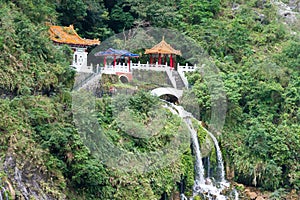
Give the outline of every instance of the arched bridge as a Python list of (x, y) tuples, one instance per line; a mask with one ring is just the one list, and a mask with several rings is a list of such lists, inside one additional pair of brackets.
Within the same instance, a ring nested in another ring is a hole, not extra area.
[(180, 101), (181, 98), (183, 93), (183, 90), (180, 90), (173, 88), (168, 87), (164, 88), (160, 87), (160, 88), (153, 89), (151, 92), (151, 94), (159, 97), (163, 97), (167, 98), (164, 100), (170, 101), (174, 103)]

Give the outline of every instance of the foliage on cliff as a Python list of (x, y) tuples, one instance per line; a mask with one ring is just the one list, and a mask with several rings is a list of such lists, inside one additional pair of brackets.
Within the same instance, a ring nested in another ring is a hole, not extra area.
[[(299, 60), (299, 34), (292, 31), (293, 27), (283, 23), (276, 14), (276, 7), (268, 2), (249, 1), (249, 2), (222, 3), (222, 8), (214, 15), (199, 24), (198, 29), (189, 23), (186, 26), (189, 34), (200, 42), (207, 50), (214, 59), (214, 64), (219, 68), (226, 91), (228, 109), (225, 125), (221, 139), (224, 151), (229, 157), (228, 161), (235, 173), (235, 180), (250, 185), (258, 186), (271, 190), (280, 188), (299, 189), (299, 160), (300, 129), (299, 122)], [(196, 73), (189, 77), (195, 93), (199, 98), (202, 120), (209, 122), (211, 109), (211, 104), (206, 100), (211, 98), (204, 79)]]
[[(108, 168), (92, 156), (89, 150), (83, 143), (72, 121), (70, 91), (73, 83), (74, 71), (69, 67), (70, 51), (68, 47), (54, 47), (48, 37), (46, 22), (64, 25), (74, 24), (81, 36), (90, 38), (98, 37), (102, 40), (113, 34), (135, 26), (153, 26), (177, 29), (191, 37), (208, 52), (214, 64), (219, 68), (225, 87), (228, 107), (226, 121), (221, 138), (221, 144), (231, 170), (235, 172), (235, 180), (248, 185), (253, 185), (272, 190), (282, 188), (300, 190), (300, 154), (299, 150), (300, 142), (300, 81), (299, 77), (300, 55), (299, 29), (284, 23), (277, 15), (276, 7), (269, 1), (248, 1), (214, 0), (210, 1), (186, 0), (179, 1), (119, 0), (106, 0), (102, 1), (82, 0), (61, 1), (47, 0), (28, 0), (12, 1), (2, 0), (0, 11), (0, 102), (0, 143), (1, 149), (0, 160), (0, 184), (14, 197), (37, 194), (37, 198), (45, 195), (49, 198), (60, 199), (80, 198), (85, 199), (159, 199), (163, 192), (171, 193), (177, 189), (176, 184), (180, 179), (180, 174), (187, 177), (188, 187), (192, 185), (193, 174), (190, 167), (194, 161), (188, 148), (178, 162), (164, 168), (159, 172), (142, 175), (136, 174), (125, 174)], [(103, 111), (99, 113), (99, 120), (116, 145), (131, 151), (143, 151), (160, 147), (171, 137), (178, 119), (170, 117), (170, 122), (174, 122), (159, 140), (155, 138), (146, 142), (127, 136), (110, 122), (114, 121), (106, 110), (110, 107), (102, 102), (98, 102)], [(192, 74), (189, 79), (201, 111), (199, 118), (209, 124), (211, 108), (209, 91), (203, 78), (197, 74)], [(142, 121), (149, 118), (144, 112), (148, 107), (133, 107), (142, 99), (138, 96), (130, 100), (132, 114)], [(24, 188), (37, 188), (26, 195)], [(142, 113), (133, 112), (138, 110)]]
[[(0, 125), (0, 142), (1, 146), (0, 163), (1, 172), (0, 176), (1, 194), (9, 194), (12, 199), (32, 198), (63, 199), (79, 198), (86, 199), (137, 199), (146, 198), (159, 199), (164, 191), (170, 194), (176, 188), (176, 184), (180, 179), (180, 175), (188, 174), (192, 181), (192, 173), (188, 171), (184, 163), (190, 164), (192, 157), (190, 153), (185, 154), (182, 164), (180, 161), (164, 168), (158, 173), (150, 172), (146, 175), (132, 174), (124, 174), (118, 171), (107, 168), (97, 159), (92, 156), (89, 149), (84, 145), (74, 125), (71, 110), (71, 97), (70, 92), (73, 82), (75, 73), (69, 66), (70, 51), (68, 47), (60, 47), (54, 46), (48, 37), (48, 28), (45, 22), (55, 20), (58, 15), (50, 1), (17, 1), (19, 3), (5, 2), (0, 10), (0, 21), (1, 27), (0, 31), (1, 67), (0, 71), (1, 83), (0, 115), (2, 119)], [(141, 98), (131, 98), (131, 106), (137, 106)], [(139, 147), (140, 143), (129, 137), (132, 144), (126, 145)], [(134, 107), (142, 114), (149, 104), (145, 104), (144, 107)], [(155, 149), (158, 138), (149, 143), (154, 145), (150, 149)], [(166, 128), (166, 139), (173, 137)], [(152, 97), (145, 94), (142, 98), (149, 97), (150, 102), (155, 103)], [(169, 127), (173, 126), (170, 117)], [(105, 116), (99, 118), (104, 121)], [(115, 130), (108, 130), (112, 134)], [(186, 152), (191, 151), (187, 147)], [(110, 106), (106, 105), (106, 109)]]

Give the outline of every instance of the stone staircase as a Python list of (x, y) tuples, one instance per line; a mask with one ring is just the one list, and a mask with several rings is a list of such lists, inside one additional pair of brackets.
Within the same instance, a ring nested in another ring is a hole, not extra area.
[(176, 84), (176, 89), (183, 90), (181, 89), (185, 88), (185, 85), (178, 72), (178, 71), (173, 70), (172, 72), (172, 76), (174, 77)]
[(99, 73), (92, 73), (94, 74), (89, 74), (91, 75), (85, 78), (85, 79), (80, 81), (80, 82), (75, 83), (75, 85), (73, 89), (74, 90), (78, 90), (83, 89), (89, 91), (94, 91), (97, 87), (99, 84), (99, 80), (100, 82), (101, 76), (103, 74)]

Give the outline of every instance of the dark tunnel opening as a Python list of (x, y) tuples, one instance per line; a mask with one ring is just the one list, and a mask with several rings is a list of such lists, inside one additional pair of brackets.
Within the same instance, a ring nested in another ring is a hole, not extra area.
[(169, 94), (165, 94), (165, 95), (160, 96), (160, 99), (162, 99), (171, 103), (178, 104), (179, 102), (177, 97), (173, 95)]

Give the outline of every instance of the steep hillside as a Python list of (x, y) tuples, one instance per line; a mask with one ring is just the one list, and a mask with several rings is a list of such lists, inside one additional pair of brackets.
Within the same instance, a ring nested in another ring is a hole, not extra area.
[[(137, 0), (105, 0), (101, 1), (83, 0), (58, 1), (50, 0), (28, 0), (12, 1), (2, 0), (0, 10), (0, 177), (1, 197), (6, 196), (13, 199), (165, 199), (172, 196), (178, 198), (179, 186), (185, 186), (186, 194), (191, 194), (194, 176), (192, 151), (187, 146), (176, 162), (149, 173), (127, 173), (108, 167), (93, 156), (80, 137), (73, 121), (71, 107), (71, 89), (73, 85), (75, 72), (69, 67), (71, 51), (67, 46), (54, 46), (48, 37), (47, 22), (63, 25), (74, 24), (80, 34), (84, 37), (105, 39), (111, 35), (136, 26), (152, 26), (177, 29), (193, 39), (207, 51), (212, 61), (220, 70), (226, 93), (227, 103), (226, 123), (219, 139), (227, 167), (228, 178), (233, 181), (270, 191), (270, 198), (277, 199), (282, 198), (291, 191), (296, 197), (300, 189), (300, 49), (298, 12), (300, 7), (298, 1), (289, 1), (292, 8), (271, 1), (195, 0), (173, 0), (159, 1)], [(96, 102), (98, 111), (97, 118), (105, 133), (116, 146), (132, 152), (145, 152), (159, 149), (169, 143), (181, 126), (180, 119), (168, 112), (164, 113), (162, 131), (155, 134), (153, 138), (146, 140), (127, 135), (125, 130), (116, 125), (116, 119), (112, 112), (111, 99), (107, 97)], [(120, 100), (137, 122), (146, 126), (153, 121), (149, 107), (160, 103), (146, 92), (140, 92), (134, 96)], [(210, 95), (204, 78), (197, 72), (188, 77), (201, 112), (199, 118), (210, 127), (211, 108)], [(129, 129), (144, 130), (140, 126), (132, 122)], [(199, 130), (199, 137), (202, 142), (205, 135)]]

